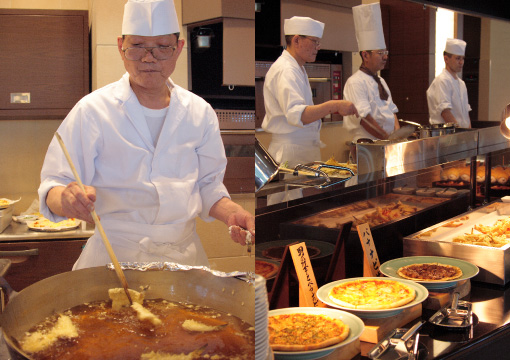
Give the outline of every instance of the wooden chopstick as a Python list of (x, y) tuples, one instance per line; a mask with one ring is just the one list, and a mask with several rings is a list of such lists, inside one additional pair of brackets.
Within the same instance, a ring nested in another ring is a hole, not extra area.
[[(127, 281), (118, 261), (109, 241), (106, 235), (98, 217), (94, 209), (93, 211), (92, 209), (91, 214), (95, 224), (100, 234), (109, 256), (113, 263), (116, 272), (123, 287), (129, 301), (132, 305), (132, 300), (128, 290), (128, 286)], [(63, 151), (76, 180), (81, 190), (85, 193), (85, 189), (78, 174), (70, 156), (62, 139), (58, 132), (55, 132), (55, 135)]]

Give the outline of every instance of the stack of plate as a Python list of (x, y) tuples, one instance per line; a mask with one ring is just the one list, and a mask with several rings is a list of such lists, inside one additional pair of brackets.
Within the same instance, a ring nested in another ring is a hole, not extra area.
[(268, 315), (268, 302), (266, 286), (266, 281), (263, 276), (255, 274), (255, 279), (255, 360), (267, 360), (269, 353)]

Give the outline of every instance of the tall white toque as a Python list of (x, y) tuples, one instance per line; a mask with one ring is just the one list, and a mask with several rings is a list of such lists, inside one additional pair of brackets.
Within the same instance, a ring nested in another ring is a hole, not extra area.
[(324, 28), (325, 24), (321, 22), (308, 17), (303, 17), (295, 16), (289, 19), (285, 19), (284, 24), (284, 35), (296, 35), (313, 36), (318, 38), (322, 38)]
[(173, 0), (130, 0), (125, 4), (122, 28), (122, 35), (155, 36), (171, 34), (180, 32), (178, 20)]
[(353, 13), (356, 37), (358, 44), (359, 51), (386, 49), (386, 47), (383, 30), (380, 5), (379, 3), (374, 3), (370, 4), (359, 5), (352, 8)]
[(449, 38), (446, 42), (445, 50), (444, 51), (450, 54), (462, 56), (466, 56), (465, 55), (466, 42), (462, 40), (458, 39), (453, 39)]

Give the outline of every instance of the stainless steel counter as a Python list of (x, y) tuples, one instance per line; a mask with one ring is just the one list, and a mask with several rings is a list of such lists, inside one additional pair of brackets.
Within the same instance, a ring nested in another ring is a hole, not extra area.
[(86, 224), (85, 229), (82, 229), (82, 225), (75, 230), (52, 232), (42, 232), (29, 230), (26, 224), (21, 224), (14, 221), (11, 221), (10, 225), (0, 234), (0, 242), (25, 241), (57, 240), (72, 239), (86, 239), (93, 235), (94, 231), (94, 225)]

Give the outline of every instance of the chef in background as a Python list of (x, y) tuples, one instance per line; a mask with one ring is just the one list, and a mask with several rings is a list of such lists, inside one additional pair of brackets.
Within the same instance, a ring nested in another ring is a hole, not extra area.
[(464, 81), (457, 76), (462, 70), (464, 64), (466, 43), (465, 41), (458, 39), (447, 39), (445, 49), (443, 53), (445, 68), (433, 81), (426, 92), (430, 118), (429, 119), (431, 124), (453, 123), (463, 128), (471, 128), (471, 124), (469, 116), (469, 112), (471, 108), (468, 102), (467, 88)]
[(357, 115), (356, 109), (351, 102), (342, 100), (331, 100), (318, 105), (313, 105), (312, 93), (307, 74), (304, 67), (305, 63), (314, 62), (319, 49), (324, 27), (324, 23), (308, 17), (295, 16), (284, 21), (284, 31), (286, 43), (286, 48), (278, 59), (273, 64), (266, 75), (263, 92), (266, 113), (262, 125), (263, 130), (273, 134), (268, 150), (271, 155), (278, 163), (287, 162), (288, 167), (293, 168), (298, 164), (310, 163), (321, 159), (320, 149), (321, 145), (320, 137), (321, 119), (327, 115), (338, 112), (342, 115)]
[(389, 88), (384, 79), (377, 75), (378, 71), (384, 69), (388, 56), (383, 31), (380, 6), (379, 2), (352, 7), (353, 12), (356, 36), (362, 62), (360, 68), (347, 80), (344, 90), (344, 98), (353, 102), (357, 109), (360, 117), (348, 116), (344, 118), (344, 127), (349, 131), (353, 141), (363, 138), (376, 139), (387, 139), (390, 134), (399, 128), (397, 116), (398, 108), (393, 102)]
[[(254, 235), (254, 216), (232, 201), (222, 182), (227, 162), (215, 112), (203, 99), (175, 84), (170, 78), (185, 42), (179, 38), (179, 26), (173, 0), (129, 0), (125, 6), (122, 27), (122, 36), (118, 36), (118, 50), (127, 71), (120, 80), (95, 91), (81, 99), (74, 107), (58, 129), (86, 188), (85, 194), (79, 188), (56, 138), (51, 141), (42, 169), (39, 193), (42, 214), (52, 221), (59, 221), (67, 217), (93, 222), (90, 213), (95, 208), (119, 261), (131, 262), (170, 261), (190, 265), (208, 265), (208, 260), (195, 228), (195, 220), (198, 215), (207, 222), (218, 218), (229, 226), (237, 225), (247, 229)], [(97, 230), (85, 246), (73, 269), (105, 265), (111, 261)], [(235, 226), (231, 236), (234, 241), (245, 244), (246, 233)]]

